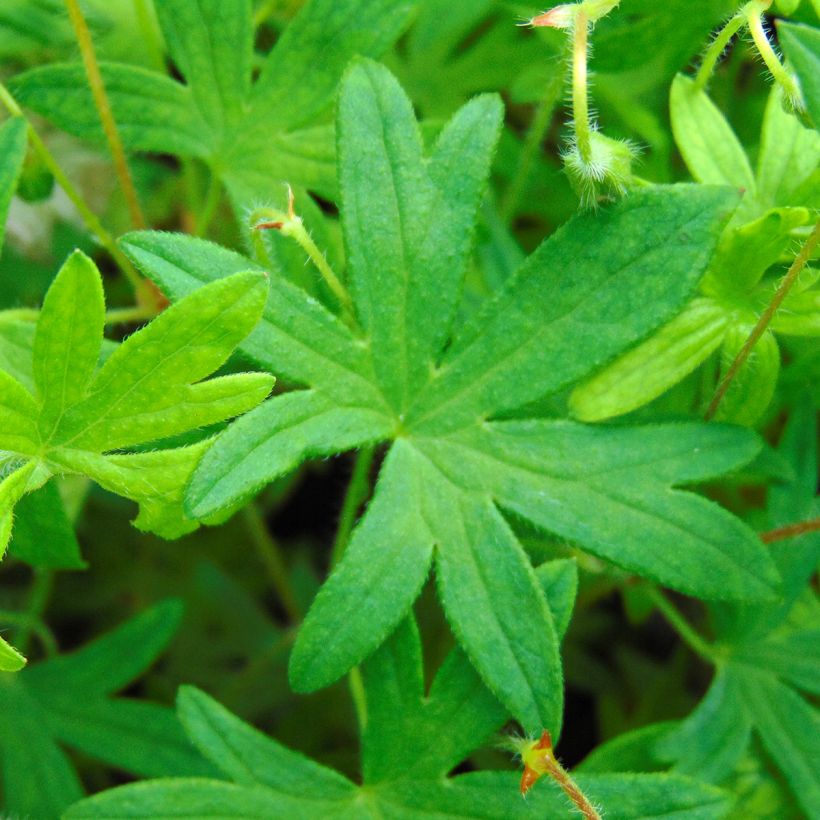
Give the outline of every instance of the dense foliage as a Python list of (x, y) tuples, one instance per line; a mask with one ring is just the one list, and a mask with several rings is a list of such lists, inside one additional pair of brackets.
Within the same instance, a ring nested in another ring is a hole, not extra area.
[(4, 818), (429, 818), (820, 818), (820, 610), (813, 582), (820, 555), (817, 424), (820, 376), (820, 167), (820, 7), (816, 0), (580, 0), (546, 9), (508, 0), (4, 0), (0, 12), (0, 300), (0, 790)]

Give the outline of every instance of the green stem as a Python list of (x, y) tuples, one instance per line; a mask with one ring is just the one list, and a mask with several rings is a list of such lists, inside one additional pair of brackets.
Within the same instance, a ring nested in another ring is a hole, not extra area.
[(370, 471), (373, 461), (375, 450), (372, 446), (362, 448), (358, 451), (351, 476), (343, 503), (336, 534), (331, 555), (331, 567), (336, 566), (341, 559), (347, 546), (356, 518), (357, 513), (362, 503), (370, 492)]
[(565, 74), (564, 59), (559, 62), (556, 72), (547, 84), (544, 95), (537, 108), (530, 127), (527, 132), (522, 150), (519, 154), (518, 166), (504, 198), (501, 209), (502, 220), (508, 225), (515, 215), (528, 178), (533, 161), (540, 148), (552, 120), (552, 116), (565, 82)]
[(572, 85), (573, 123), (576, 145), (581, 159), (585, 164), (589, 164), (592, 158), (591, 135), (592, 130), (589, 114), (587, 65), (588, 53), (588, 22), (586, 12), (579, 10), (576, 15), (573, 27), (573, 49), (572, 60), (573, 70)]
[[(156, 314), (155, 310), (146, 306), (136, 306), (124, 308), (115, 308), (105, 312), (105, 321), (106, 325), (147, 321), (153, 318)], [(40, 313), (39, 309), (23, 308), (0, 311), (0, 319), (5, 320), (34, 322), (38, 320)]]
[(243, 510), (243, 516), (247, 528), (257, 552), (267, 572), (270, 581), (277, 593), (290, 621), (296, 623), (301, 620), (302, 615), (291, 586), (286, 566), (277, 542), (272, 538), (262, 517), (255, 503), (250, 503)]
[(125, 254), (120, 250), (111, 234), (107, 231), (62, 170), (54, 157), (28, 120), (17, 102), (4, 85), (0, 82), (0, 100), (12, 116), (22, 116), (27, 122), (31, 144), (56, 181), (76, 208), (89, 230), (117, 263), (137, 293), (142, 294), (145, 286), (145, 282)]
[(128, 208), (133, 226), (137, 229), (142, 229), (146, 226), (122, 142), (104, 85), (90, 32), (78, 0), (65, 0), (67, 11), (73, 27), (94, 101)]
[(348, 682), (358, 721), (360, 736), (365, 731), (368, 721), (366, 694), (360, 668), (357, 666), (351, 669), (348, 675)]
[(745, 23), (746, 19), (743, 10), (734, 15), (725, 25), (711, 43), (704, 56), (695, 78), (694, 82), (697, 90), (704, 90), (714, 72), (717, 63), (729, 42)]
[(713, 647), (703, 638), (699, 635), (678, 610), (666, 597), (660, 590), (650, 585), (646, 585), (647, 593), (657, 608), (691, 650), (703, 659), (710, 663), (715, 663), (715, 655)]
[(775, 53), (773, 48), (764, 29), (762, 16), (759, 3), (752, 2), (745, 8), (746, 20), (754, 43), (764, 62), (775, 80), (782, 88), (790, 100), (797, 104), (801, 98), (799, 89), (794, 79), (785, 68)]
[(0, 622), (9, 624), (29, 630), (32, 634), (38, 638), (47, 656), (52, 656), (58, 653), (58, 649), (56, 640), (50, 629), (40, 621), (31, 617), (26, 613), (21, 613), (4, 610), (0, 610)]
[(302, 248), (319, 271), (323, 278), (346, 312), (353, 316), (354, 310), (351, 298), (341, 281), (336, 275), (323, 254), (308, 233), (300, 217), (296, 216), (291, 210), (287, 213), (268, 207), (262, 207), (253, 211), (250, 217), (251, 230), (255, 233), (261, 229), (278, 229), (282, 235), (293, 238)]
[(732, 382), (769, 325), (805, 265), (820, 241), (820, 221), (818, 221), (779, 286), (766, 310), (762, 313), (743, 346), (736, 356), (716, 390), (705, 415), (706, 420), (713, 419)]
[(207, 231), (220, 203), (222, 188), (220, 179), (211, 170), (205, 201), (202, 209), (197, 218), (196, 227), (196, 236), (203, 237)]
[(50, 570), (40, 569), (35, 569), (34, 578), (30, 592), (26, 614), (30, 620), (28, 624), (22, 624), (16, 639), (16, 647), (23, 655), (27, 655), (32, 632), (36, 631), (35, 623), (41, 623), (53, 586), (54, 573)]

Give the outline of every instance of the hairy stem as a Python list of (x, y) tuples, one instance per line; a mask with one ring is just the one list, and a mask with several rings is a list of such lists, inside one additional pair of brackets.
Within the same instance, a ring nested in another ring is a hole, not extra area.
[(709, 420), (714, 417), (733, 380), (749, 356), (752, 350), (763, 334), (816, 247), (820, 241), (820, 221), (818, 221), (782, 281), (766, 310), (762, 313), (743, 346), (738, 353), (717, 388), (705, 414), (705, 419)]
[(573, 25), (573, 49), (572, 62), (573, 70), (572, 85), (573, 125), (576, 144), (580, 156), (585, 164), (589, 164), (592, 158), (591, 135), (592, 130), (589, 114), (587, 65), (588, 51), (588, 22), (587, 15), (583, 10), (579, 10), (575, 17)]
[(116, 262), (138, 295), (144, 294), (148, 283), (142, 278), (128, 258), (121, 250), (112, 236), (105, 228), (63, 171), (52, 154), (26, 117), (17, 102), (4, 85), (0, 82), (0, 100), (11, 115), (23, 117), (27, 122), (31, 144), (58, 184), (78, 211), (86, 226)]
[(774, 79), (782, 88), (790, 100), (797, 104), (801, 98), (800, 91), (795, 80), (785, 68), (774, 51), (763, 25), (763, 20), (759, 3), (752, 2), (745, 8), (746, 20), (754, 43), (759, 53)]
[(133, 226), (137, 229), (143, 229), (146, 225), (119, 133), (104, 85), (90, 32), (78, 0), (65, 0), (68, 12), (81, 53), (91, 91), (128, 208)]
[(349, 294), (306, 229), (301, 218), (293, 213), (293, 202), (291, 193), (288, 213), (268, 207), (259, 208), (253, 211), (250, 217), (250, 225), (253, 233), (263, 229), (275, 229), (285, 236), (293, 238), (301, 247), (319, 271), (328, 286), (337, 298), (345, 312), (353, 317), (353, 304)]
[(243, 515), (247, 529), (258, 554), (267, 572), (268, 577), (280, 600), (291, 622), (298, 623), (303, 617), (291, 587), (286, 565), (278, 545), (269, 532), (264, 520), (255, 503), (250, 503), (243, 510)]
[(646, 590), (653, 603), (690, 649), (703, 659), (710, 663), (714, 663), (714, 651), (708, 642), (698, 633), (694, 629), (679, 611), (660, 590), (653, 586), (647, 585)]
[(706, 51), (694, 81), (697, 90), (704, 90), (713, 74), (718, 61), (726, 47), (732, 38), (743, 26), (746, 22), (746, 17), (742, 11), (732, 16), (713, 40)]
[(521, 782), (521, 792), (524, 796), (538, 778), (545, 775), (551, 778), (557, 784), (586, 820), (602, 820), (601, 816), (568, 772), (560, 763), (555, 756), (549, 731), (545, 730), (537, 741), (529, 741), (521, 751), (521, 756), (524, 763), (524, 770)]
[(344, 499), (331, 555), (331, 566), (335, 566), (341, 559), (347, 546), (356, 519), (356, 515), (362, 503), (368, 495), (370, 488), (369, 477), (375, 451), (372, 446), (361, 448), (357, 454), (352, 473)]
[(771, 543), (802, 535), (807, 533), (820, 531), (820, 517), (812, 520), (791, 524), (761, 533), (760, 538), (765, 543)]

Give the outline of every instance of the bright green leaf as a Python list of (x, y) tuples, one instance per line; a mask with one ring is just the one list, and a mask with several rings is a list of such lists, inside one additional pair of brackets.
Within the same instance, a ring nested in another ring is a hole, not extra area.
[(783, 48), (800, 82), (800, 86), (807, 110), (816, 128), (820, 127), (820, 31), (810, 26), (778, 21), (778, 32)]

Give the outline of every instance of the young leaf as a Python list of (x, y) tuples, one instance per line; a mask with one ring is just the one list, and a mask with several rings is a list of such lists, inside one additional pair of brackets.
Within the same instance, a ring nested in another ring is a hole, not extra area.
[(778, 21), (778, 32), (783, 48), (799, 79), (801, 90), (808, 113), (812, 120), (815, 128), (820, 128), (820, 33), (816, 28), (804, 25)]
[(672, 85), (670, 97), (670, 115), (676, 142), (693, 177), (702, 183), (731, 185), (748, 192), (750, 197), (754, 197), (756, 189), (755, 179), (743, 148), (721, 112), (711, 101), (705, 92), (697, 88), (691, 79), (683, 75), (677, 75)]
[(196, 291), (129, 338), (99, 365), (103, 341), (104, 305), (101, 278), (92, 261), (78, 251), (69, 258), (50, 287), (38, 320), (32, 346), (33, 395), (10, 374), (0, 372), (0, 383), (5, 389), (0, 404), (0, 419), (9, 426), (0, 433), (0, 442), (12, 457), (28, 458), (29, 484), (19, 481), (20, 470), (7, 478), (0, 491), (0, 534), (6, 542), (11, 526), (11, 510), (24, 492), (38, 488), (54, 473), (78, 473), (88, 475), (106, 487), (141, 503), (137, 526), (174, 538), (198, 526), (182, 512), (182, 490), (209, 441), (187, 447), (135, 454), (109, 452), (158, 440), (225, 420), (255, 406), (268, 395), (273, 381), (267, 374), (238, 374), (200, 382), (222, 364), (259, 319), (266, 296), (266, 278), (259, 272), (238, 273)]
[(0, 637), (0, 672), (16, 672), (23, 668), (26, 664), (26, 658), (4, 640)]
[(179, 624), (182, 609), (174, 602), (164, 602), (103, 637), (72, 654), (58, 656), (27, 668), (5, 683), (0, 691), (0, 707), (4, 716), (0, 724), (4, 810), (19, 816), (55, 817), (83, 794), (82, 786), (60, 744), (65, 744), (138, 775), (206, 776), (215, 771), (185, 743), (183, 734), (169, 709), (147, 702), (107, 697), (140, 676), (166, 646)]
[[(291, 682), (299, 690), (323, 686), (369, 655), (406, 614), (427, 573), (433, 544), (440, 588), (448, 619), (463, 649), (497, 697), (530, 729), (557, 728), (560, 706), (557, 636), (544, 594), (498, 506), (513, 506), (526, 481), (534, 482), (523, 515), (605, 557), (704, 596), (759, 597), (772, 594), (772, 563), (752, 532), (715, 505), (669, 485), (719, 474), (754, 456), (755, 440), (725, 428), (689, 427), (690, 439), (677, 461), (661, 448), (656, 465), (623, 469), (639, 489), (618, 486), (606, 471), (633, 457), (614, 432), (611, 457), (600, 476), (583, 478), (599, 444), (594, 432), (579, 428), (567, 452), (537, 445), (546, 422), (521, 423), (520, 448), (534, 447), (540, 455), (532, 471), (505, 467), (489, 454), (510, 442), (513, 427), (486, 421), (572, 384), (640, 340), (683, 306), (700, 278), (738, 196), (714, 187), (674, 186), (642, 189), (611, 208), (579, 216), (544, 243), (476, 317), (454, 335), (432, 304), (450, 312), (464, 270), (466, 247), (439, 223), (431, 202), (450, 203), (454, 171), (476, 205), (497, 130), (498, 106), (483, 97), (457, 114), (426, 162), (406, 98), (388, 72), (374, 64), (360, 61), (346, 74), (339, 106), (341, 205), (355, 309), (363, 329), (350, 328), (299, 290), (275, 277), (271, 289), (279, 294), (243, 349), (306, 390), (274, 400), (225, 433), (203, 459), (190, 484), (186, 503), (198, 517), (227, 508), (305, 457), (368, 441), (393, 441), (373, 501), (342, 560), (309, 612), (291, 658)], [(240, 256), (189, 238), (140, 233), (126, 237), (123, 245), (139, 266), (175, 296), (242, 264)], [(684, 463), (707, 435), (714, 462), (687, 469)], [(323, 418), (331, 408), (357, 411), (342, 417), (356, 435), (342, 427), (335, 438)], [(610, 510), (591, 526), (586, 520), (605, 496)], [(448, 220), (468, 227), (468, 215), (448, 205)], [(555, 460), (579, 481), (554, 480)], [(691, 560), (679, 560), (681, 537), (691, 545)], [(292, 413), (295, 444), (287, 435)], [(419, 266), (419, 259), (449, 261)]]

